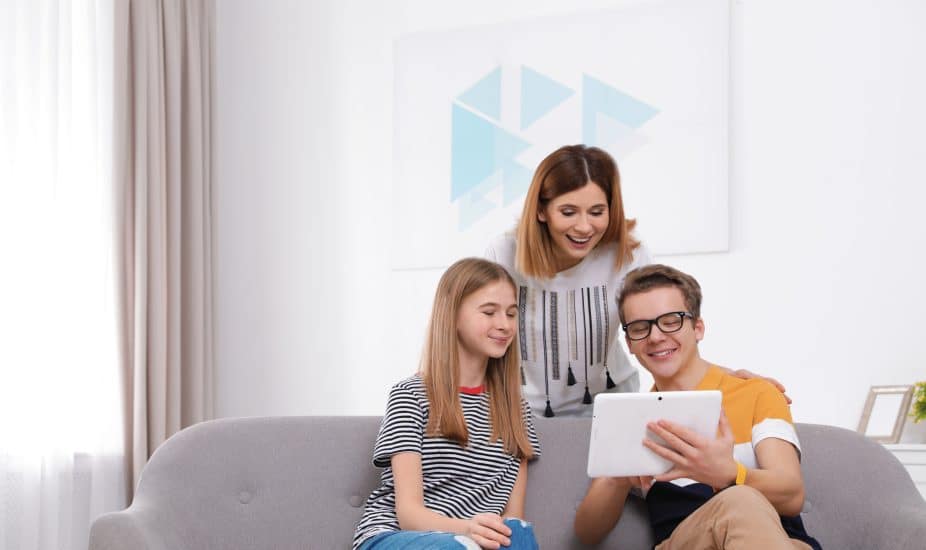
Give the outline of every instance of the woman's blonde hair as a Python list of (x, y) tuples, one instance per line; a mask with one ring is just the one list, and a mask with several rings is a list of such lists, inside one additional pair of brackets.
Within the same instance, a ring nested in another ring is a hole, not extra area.
[[(504, 281), (511, 285), (514, 293), (516, 286), (512, 278), (503, 267), (490, 261), (477, 258), (467, 258), (454, 263), (441, 277), (436, 292), (420, 369), (428, 397), (429, 413), (426, 435), (439, 436), (455, 441), (464, 446), (468, 443), (468, 432), (459, 397), (460, 373), (457, 319), (461, 303), (466, 297), (493, 282)], [(519, 458), (530, 458), (534, 454), (525, 428), (522, 408), (519, 365), (520, 361), (517, 346), (511, 345), (501, 358), (488, 358), (485, 380), (485, 388), (489, 397), (490, 422), (492, 426), (492, 441), (500, 439), (507, 453)]]
[(539, 220), (538, 216), (554, 198), (581, 188), (590, 183), (598, 185), (607, 197), (610, 216), (608, 227), (598, 245), (616, 242), (618, 249), (616, 269), (632, 259), (633, 251), (641, 244), (630, 235), (636, 221), (625, 217), (618, 168), (612, 157), (602, 149), (580, 145), (572, 145), (559, 148), (544, 159), (535, 172), (526, 197), (516, 236), (517, 242), (516, 267), (522, 274), (535, 278), (551, 278), (557, 273), (554, 246), (546, 224)]

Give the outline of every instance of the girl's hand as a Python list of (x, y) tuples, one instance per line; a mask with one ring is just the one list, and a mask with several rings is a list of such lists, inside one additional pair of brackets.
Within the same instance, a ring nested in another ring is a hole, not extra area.
[(505, 525), (503, 519), (498, 514), (488, 513), (480, 513), (467, 520), (466, 530), (465, 535), (472, 539), (482, 548), (495, 550), (510, 545), (510, 539), (508, 538), (511, 534), (510, 528)]

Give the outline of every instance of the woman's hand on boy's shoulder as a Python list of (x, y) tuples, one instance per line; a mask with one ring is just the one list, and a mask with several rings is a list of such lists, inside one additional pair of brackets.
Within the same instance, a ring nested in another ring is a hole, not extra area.
[(791, 399), (786, 393), (785, 387), (777, 380), (773, 378), (760, 375), (745, 369), (740, 369), (735, 371), (722, 367), (730, 374), (735, 377), (742, 379), (762, 379), (771, 384), (782, 393), (789, 405), (793, 403)]

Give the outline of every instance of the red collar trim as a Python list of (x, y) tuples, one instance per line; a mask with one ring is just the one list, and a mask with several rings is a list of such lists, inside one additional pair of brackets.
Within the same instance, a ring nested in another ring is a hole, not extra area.
[(462, 387), (464, 386), (459, 387), (459, 392), (470, 395), (479, 395), (485, 392), (485, 384), (474, 387)]

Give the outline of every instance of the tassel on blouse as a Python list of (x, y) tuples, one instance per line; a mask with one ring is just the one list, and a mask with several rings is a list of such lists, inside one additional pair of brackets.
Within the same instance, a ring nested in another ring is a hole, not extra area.
[(544, 414), (545, 417), (554, 417), (555, 415), (549, 400), (546, 401), (546, 406)]

